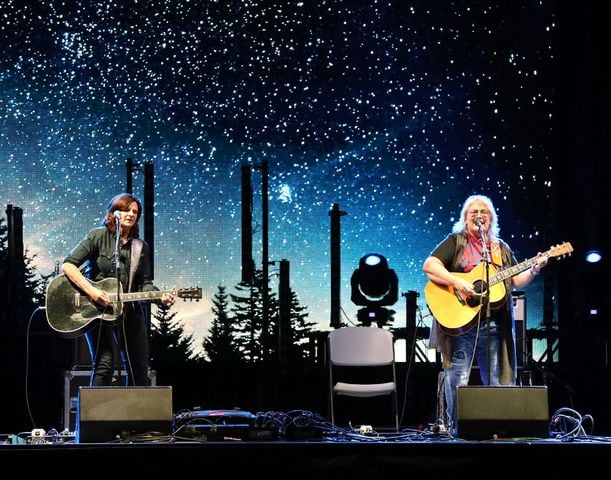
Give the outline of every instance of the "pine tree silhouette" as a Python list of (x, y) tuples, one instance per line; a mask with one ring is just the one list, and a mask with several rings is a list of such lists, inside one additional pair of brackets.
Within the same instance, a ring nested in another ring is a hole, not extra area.
[(194, 364), (200, 361), (199, 355), (195, 354), (193, 348), (193, 334), (186, 334), (183, 326), (181, 322), (174, 320), (176, 312), (169, 313), (172, 307), (169, 305), (157, 304), (151, 323), (150, 349), (151, 355), (151, 366), (156, 369)]
[(231, 365), (238, 364), (243, 360), (240, 351), (236, 342), (236, 331), (233, 325), (229, 310), (228, 297), (225, 286), (218, 285), (218, 292), (214, 295), (212, 312), (213, 311), (215, 316), (208, 335), (203, 342), (204, 349), (210, 362), (216, 364)]

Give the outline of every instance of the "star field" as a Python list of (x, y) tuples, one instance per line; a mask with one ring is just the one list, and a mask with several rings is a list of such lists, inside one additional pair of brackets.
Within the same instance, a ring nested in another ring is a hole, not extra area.
[[(290, 260), (291, 287), (323, 330), (330, 326), (330, 225), (328, 213), (335, 202), (348, 214), (341, 221), (342, 306), (346, 321), (356, 322), (356, 307), (350, 303), (350, 277), (360, 257), (369, 252), (383, 253), (399, 277), (400, 291), (422, 291), (426, 281), (421, 262), (451, 228), (465, 197), (476, 192), (491, 196), (500, 216), (501, 233), (522, 260), (548, 248), (539, 239), (545, 224), (526, 206), (549, 200), (554, 101), (555, 28), (553, 2), (401, 1), (89, 1), (6, 1), (0, 7), (0, 201), (23, 208), (25, 243), (41, 272), (48, 274), (89, 229), (100, 223), (109, 198), (125, 188), (126, 158), (155, 165), (155, 282), (162, 287), (202, 286), (204, 302), (176, 306), (200, 340), (212, 318), (210, 299), (220, 283), (231, 289), (241, 279), (240, 166), (269, 162), (269, 260)], [(257, 267), (261, 269), (261, 177), (254, 169), (253, 248)], [(134, 171), (134, 192), (142, 198), (143, 170)], [(393, 326), (404, 326), (405, 309), (399, 300)], [(537, 302), (532, 301), (530, 321), (538, 323)], [(529, 290), (536, 299), (541, 290), (535, 283)], [(277, 289), (272, 269), (272, 288)]]

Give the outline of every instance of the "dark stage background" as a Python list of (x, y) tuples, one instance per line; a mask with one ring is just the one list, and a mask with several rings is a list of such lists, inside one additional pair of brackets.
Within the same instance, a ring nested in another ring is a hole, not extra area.
[[(600, 429), (609, 428), (608, 322), (608, 261), (586, 266), (582, 256), (590, 247), (609, 253), (602, 241), (601, 224), (606, 219), (603, 160), (609, 157), (609, 77), (604, 67), (609, 55), (603, 2), (521, 1), (293, 1), (196, 2), (130, 1), (5, 1), (0, 7), (0, 202), (23, 209), (24, 246), (41, 275), (49, 275), (73, 245), (101, 220), (109, 198), (126, 188), (126, 160), (135, 162), (133, 192), (143, 197), (144, 163), (154, 166), (155, 217), (154, 246), (155, 281), (161, 288), (202, 286), (204, 300), (176, 306), (177, 317), (195, 338), (198, 352), (213, 318), (211, 299), (221, 284), (232, 291), (241, 279), (241, 167), (253, 166), (254, 263), (261, 269), (262, 252), (260, 164), (269, 164), (269, 260), (290, 260), (291, 286), (321, 332), (331, 329), (329, 211), (334, 203), (347, 214), (341, 218), (341, 322), (354, 325), (358, 307), (350, 303), (350, 275), (364, 253), (384, 254), (399, 277), (400, 292), (418, 291), (419, 325), (430, 326), (422, 293), (426, 280), (420, 265), (433, 247), (449, 232), (467, 195), (480, 192), (492, 197), (500, 217), (501, 234), (521, 261), (564, 241), (573, 243), (574, 255), (551, 265), (527, 290), (527, 321), (535, 382), (550, 384), (551, 409), (568, 406), (593, 415)], [(70, 367), (74, 346), (45, 333), (40, 315), (33, 317), (33, 337), (24, 338), (8, 321), (1, 325), (6, 387), (0, 419), (0, 430), (31, 429), (28, 407), (38, 425), (60, 427), (64, 369)], [(300, 408), (325, 410), (325, 369), (282, 382), (269, 397), (251, 373), (203, 369), (178, 371), (159, 381), (174, 385), (176, 407)], [(407, 423), (428, 422), (434, 415), (438, 365), (430, 358), (401, 373), (406, 389)], [(392, 328), (406, 325), (406, 306), (398, 301)], [(277, 271), (271, 272), (272, 289), (277, 289)]]

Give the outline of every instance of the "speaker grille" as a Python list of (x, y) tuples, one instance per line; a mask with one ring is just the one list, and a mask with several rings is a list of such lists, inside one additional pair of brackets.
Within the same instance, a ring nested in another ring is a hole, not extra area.
[(76, 443), (107, 442), (146, 433), (170, 435), (173, 427), (172, 398), (172, 391), (170, 386), (163, 387), (80, 387), (77, 414)]
[(547, 387), (543, 386), (528, 387), (516, 386), (462, 386), (457, 388), (457, 436), (466, 439), (482, 439), (528, 437), (545, 438), (549, 436), (549, 412)]

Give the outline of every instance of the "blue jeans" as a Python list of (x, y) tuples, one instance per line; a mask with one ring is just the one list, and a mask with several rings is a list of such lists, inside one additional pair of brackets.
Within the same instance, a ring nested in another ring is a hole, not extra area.
[[(480, 370), (481, 381), (483, 385), (499, 385), (501, 372), (499, 359), (500, 343), (500, 333), (495, 322), (491, 322), (489, 331), (490, 345), (488, 349), (488, 338), (487, 329), (485, 325), (480, 328), (476, 327), (461, 335), (452, 337), (452, 364), (450, 368), (444, 369), (444, 393), (446, 405), (446, 417), (445, 422), (453, 432), (456, 425), (456, 409), (455, 405), (457, 386), (468, 385), (472, 363), (473, 354)], [(488, 375), (488, 368), (491, 374)]]

